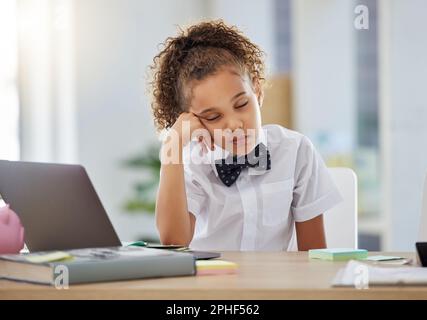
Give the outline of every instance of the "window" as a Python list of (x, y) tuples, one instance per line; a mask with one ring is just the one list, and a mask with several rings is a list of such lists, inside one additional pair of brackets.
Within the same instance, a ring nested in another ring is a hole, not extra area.
[(276, 46), (276, 54), (277, 58), (276, 62), (277, 72), (286, 74), (290, 74), (292, 70), (291, 59), (291, 4), (290, 0), (276, 0), (275, 5), (275, 27), (276, 31), (275, 36)]
[(17, 36), (16, 13), (16, 0), (2, 0), (0, 3), (0, 159), (19, 160), (19, 133), (18, 129), (19, 117), (19, 106), (17, 88)]
[[(378, 20), (377, 0), (357, 0), (356, 4), (363, 4), (369, 8), (369, 30), (355, 30), (356, 42), (356, 83), (357, 135), (357, 149), (355, 153), (355, 170), (358, 176), (359, 192), (358, 204), (359, 208), (359, 246), (371, 250), (381, 250), (384, 230), (380, 208), (380, 191), (381, 185), (378, 162), (380, 149), (379, 140), (378, 65), (378, 34), (377, 30)], [(371, 227), (376, 224), (375, 228)]]

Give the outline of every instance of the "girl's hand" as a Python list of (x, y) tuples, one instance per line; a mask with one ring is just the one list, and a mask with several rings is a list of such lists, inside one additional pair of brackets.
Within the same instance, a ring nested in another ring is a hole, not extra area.
[(12, 254), (20, 252), (24, 245), (24, 229), (22, 226), (18, 216), (14, 211), (10, 209), (9, 205), (6, 206), (0, 209), (0, 254)]
[(178, 134), (174, 134), (180, 138), (180, 147), (182, 148), (186, 146), (193, 138), (197, 138), (202, 148), (203, 152), (207, 152), (208, 148), (214, 151), (215, 147), (214, 142), (212, 137), (207, 129), (200, 120), (197, 116), (192, 113), (187, 112), (183, 112), (178, 118), (172, 127), (172, 131), (173, 129)]

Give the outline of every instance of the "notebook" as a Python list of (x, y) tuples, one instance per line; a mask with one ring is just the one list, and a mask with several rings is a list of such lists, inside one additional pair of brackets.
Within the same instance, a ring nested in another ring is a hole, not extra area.
[(217, 252), (204, 251), (194, 250), (186, 246), (180, 245), (165, 245), (156, 243), (154, 244), (143, 241), (138, 241), (134, 242), (121, 242), (125, 246), (135, 246), (151, 248), (166, 250), (172, 250), (182, 252), (186, 252), (192, 254), (196, 260), (204, 260), (213, 259), (221, 257), (221, 253)]

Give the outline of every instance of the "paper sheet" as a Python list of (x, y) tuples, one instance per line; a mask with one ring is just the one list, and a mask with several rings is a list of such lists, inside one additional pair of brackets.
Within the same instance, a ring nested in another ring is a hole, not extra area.
[(339, 271), (333, 281), (332, 286), (354, 286), (356, 287), (364, 282), (368, 285), (427, 285), (427, 268), (417, 267), (404, 267), (390, 266), (386, 267), (372, 266), (368, 264), (353, 260), (352, 260), (347, 263), (346, 267)]

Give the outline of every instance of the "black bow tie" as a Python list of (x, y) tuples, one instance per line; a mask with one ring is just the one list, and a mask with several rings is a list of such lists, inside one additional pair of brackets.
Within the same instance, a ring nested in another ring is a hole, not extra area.
[(236, 181), (242, 170), (248, 167), (257, 168), (257, 170), (271, 170), (271, 165), (270, 154), (265, 145), (261, 143), (256, 146), (249, 154), (240, 157), (234, 156), (230, 156), (225, 159), (216, 160), (215, 164), (218, 175), (221, 181), (228, 187), (232, 185)]

